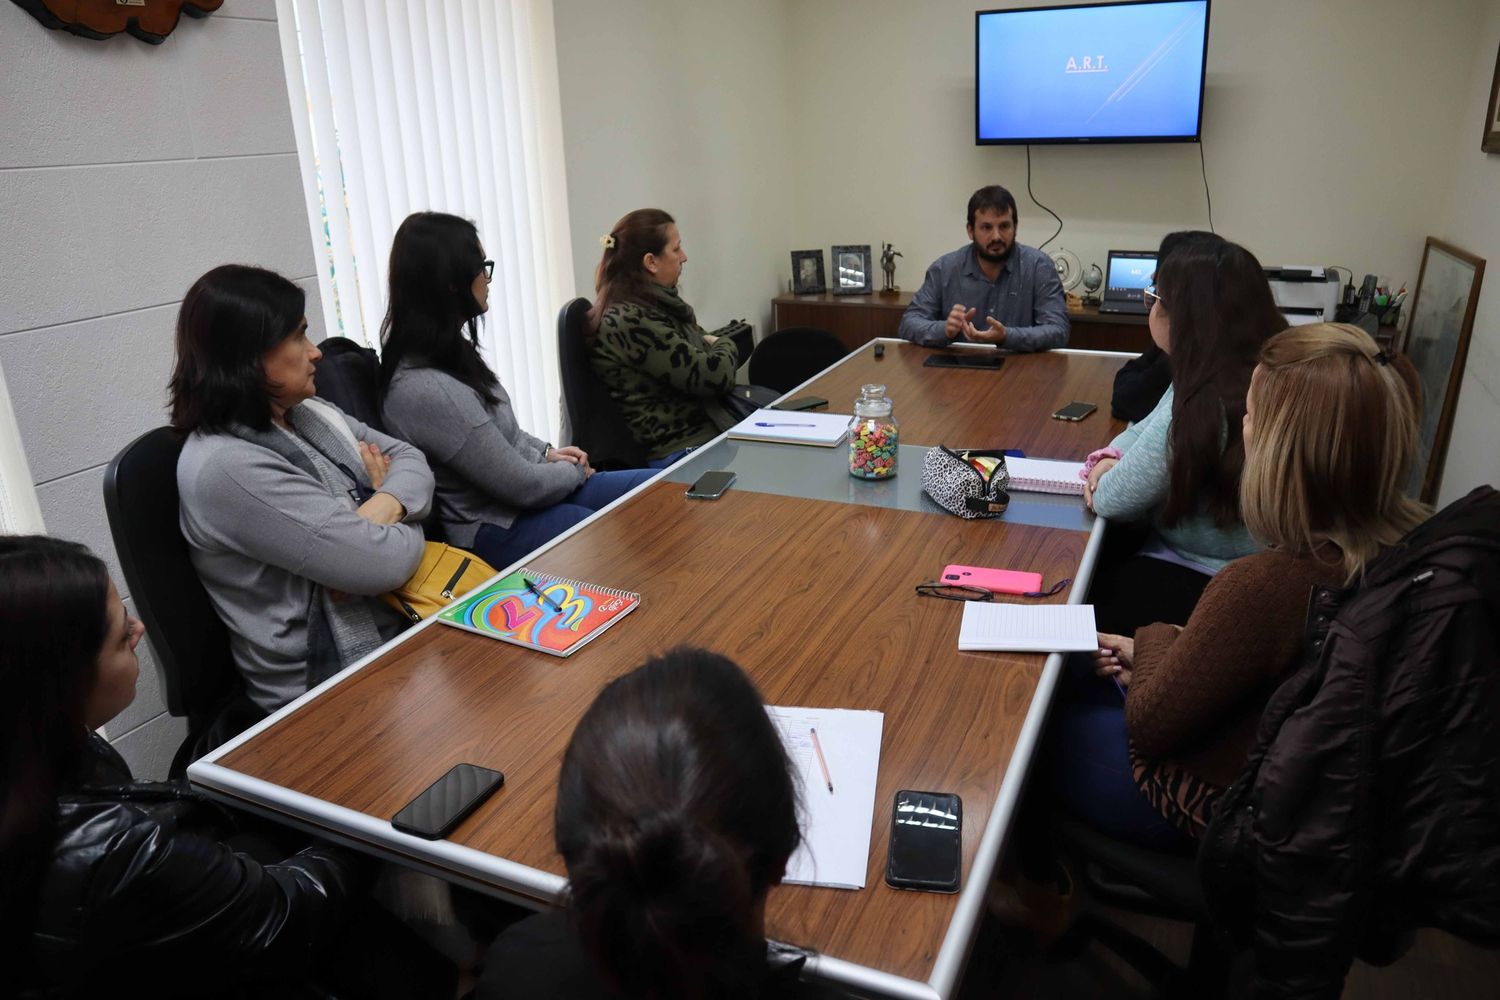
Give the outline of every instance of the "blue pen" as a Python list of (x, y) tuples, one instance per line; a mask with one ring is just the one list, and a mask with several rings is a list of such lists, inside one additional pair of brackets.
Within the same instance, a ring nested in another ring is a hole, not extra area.
[(813, 423), (791, 423), (771, 422), (757, 421), (754, 426), (761, 427), (816, 427), (817, 425)]
[(523, 582), (528, 590), (537, 596), (540, 601), (544, 602), (554, 610), (562, 612), (563, 608), (553, 599), (542, 591), (529, 579), (523, 577)]

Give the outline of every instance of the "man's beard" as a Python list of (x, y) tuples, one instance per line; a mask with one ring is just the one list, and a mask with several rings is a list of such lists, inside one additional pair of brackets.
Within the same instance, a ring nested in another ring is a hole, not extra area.
[(1005, 250), (999, 254), (994, 254), (990, 252), (984, 247), (975, 243), (976, 252), (982, 260), (988, 263), (997, 263), (1002, 264), (1006, 262), (1014, 249), (1014, 242), (1006, 245)]

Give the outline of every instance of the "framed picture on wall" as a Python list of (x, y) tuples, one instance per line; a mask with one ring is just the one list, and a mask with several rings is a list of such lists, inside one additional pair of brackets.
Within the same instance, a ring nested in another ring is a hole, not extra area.
[(869, 294), (872, 290), (872, 258), (871, 245), (834, 245), (832, 249), (834, 284), (832, 290), (834, 294)]
[(1496, 65), (1481, 148), (1485, 153), (1500, 153), (1500, 51), (1497, 51)]
[(794, 294), (811, 294), (824, 292), (826, 288), (823, 250), (791, 251)]
[(1403, 350), (1419, 374), (1422, 396), (1418, 457), (1408, 489), (1426, 503), (1435, 501), (1440, 482), (1460, 386), (1465, 365), (1485, 264), (1484, 260), (1433, 237), (1427, 237)]

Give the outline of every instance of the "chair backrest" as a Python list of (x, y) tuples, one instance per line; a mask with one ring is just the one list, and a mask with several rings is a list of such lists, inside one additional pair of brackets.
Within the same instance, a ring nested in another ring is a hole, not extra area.
[(610, 395), (608, 389), (593, 371), (585, 335), (590, 301), (577, 297), (563, 306), (558, 318), (558, 344), (565, 422), (571, 430), (572, 443), (588, 452), (593, 467), (609, 469), (640, 468), (649, 456), (630, 432), (620, 408)]
[(808, 327), (794, 327), (780, 330), (767, 337), (757, 345), (749, 360), (748, 378), (752, 384), (772, 388), (784, 393), (790, 391), (847, 355), (850, 351), (836, 336), (825, 330)]
[(142, 435), (119, 452), (106, 468), (103, 490), (107, 517), (129, 594), (151, 642), (168, 712), (189, 719), (190, 732), (210, 719), (213, 713), (239, 686), (239, 677), (233, 662), (227, 630), (213, 608), (191, 562), (188, 547), (180, 529), (176, 468), (183, 441), (168, 427), (159, 427)]
[(317, 364), (316, 381), (318, 396), (333, 403), (346, 413), (365, 424), (383, 432), (385, 428), (380, 416), (379, 393), (379, 358), (374, 350), (346, 337), (330, 337), (318, 344), (324, 356)]

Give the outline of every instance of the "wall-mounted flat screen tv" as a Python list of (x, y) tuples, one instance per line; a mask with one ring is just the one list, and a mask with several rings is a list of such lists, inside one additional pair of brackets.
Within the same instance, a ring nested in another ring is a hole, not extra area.
[(976, 12), (976, 144), (1013, 144), (1198, 141), (1200, 135), (1208, 38), (1209, 0), (1148, 0), (1140, 2), (986, 11)]

